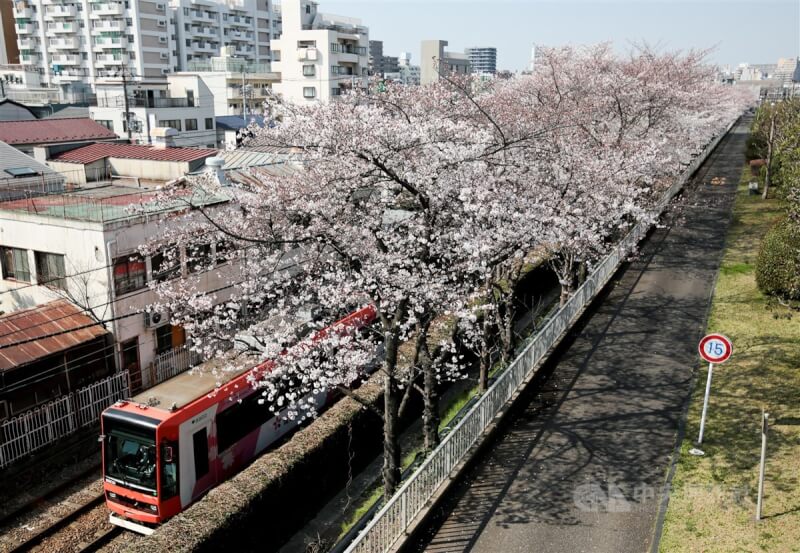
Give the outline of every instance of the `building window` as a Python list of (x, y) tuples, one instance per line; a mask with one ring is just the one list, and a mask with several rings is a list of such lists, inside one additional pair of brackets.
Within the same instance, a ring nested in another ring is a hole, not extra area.
[(112, 131), (114, 131), (114, 125), (112, 120), (95, 120), (95, 122), (103, 126)]
[(186, 127), (185, 128), (186, 131), (196, 131), (197, 129), (197, 119), (186, 119), (185, 122)]
[(192, 273), (198, 273), (209, 269), (213, 263), (212, 249), (211, 244), (198, 244), (188, 246), (186, 250), (187, 262), (188, 271)]
[(170, 127), (180, 131), (182, 130), (181, 125), (181, 121), (176, 119), (177, 120), (159, 120), (159, 127)]
[(156, 353), (161, 354), (171, 350), (173, 348), (172, 333), (172, 325), (167, 324), (156, 328), (155, 330), (156, 346)]
[(214, 127), (214, 123), (213, 118), (205, 118), (205, 129), (208, 130), (212, 130)]
[(41, 252), (34, 252), (35, 256), (35, 263), (37, 275), (37, 284), (60, 288), (66, 291), (66, 275), (65, 270), (64, 255)]
[(315, 98), (316, 96), (316, 91), (315, 87), (304, 87), (303, 90), (303, 94), (304, 98), (311, 99)]
[(303, 65), (303, 75), (306, 76), (314, 76), (315, 74), (315, 66), (313, 65)]
[(128, 293), (145, 287), (146, 281), (146, 268), (144, 260), (139, 254), (133, 254), (135, 255), (119, 258), (114, 261), (114, 286), (115, 294), (119, 295)]
[(180, 276), (181, 269), (180, 254), (176, 247), (171, 247), (161, 252), (154, 254), (151, 258), (152, 280), (159, 282)]
[(0, 247), (0, 262), (2, 262), (3, 278), (27, 282), (31, 282), (31, 277), (28, 260), (28, 254), (27, 250), (15, 248), (4, 247)]
[(331, 43), (331, 47), (330, 49), (332, 53), (339, 53), (341, 50), (341, 45), (338, 43)]

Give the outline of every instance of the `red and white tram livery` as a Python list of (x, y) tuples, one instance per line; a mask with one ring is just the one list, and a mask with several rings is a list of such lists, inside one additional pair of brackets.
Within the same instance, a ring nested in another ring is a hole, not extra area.
[[(251, 372), (269, 370), (271, 362), (225, 374), (225, 382), (220, 382), (220, 376), (209, 373), (195, 374), (183, 373), (142, 393), (128, 401), (117, 402), (102, 413), (101, 420), (104, 486), (111, 523), (145, 534), (152, 533), (156, 525), (179, 513), (213, 487), (240, 470), (268, 447), (297, 426), (275, 415), (264, 405), (259, 403), (261, 396), (250, 384)], [(319, 332), (343, 331), (368, 325), (376, 318), (374, 308), (365, 307)], [(323, 406), (329, 398), (326, 393), (315, 398), (318, 407)]]

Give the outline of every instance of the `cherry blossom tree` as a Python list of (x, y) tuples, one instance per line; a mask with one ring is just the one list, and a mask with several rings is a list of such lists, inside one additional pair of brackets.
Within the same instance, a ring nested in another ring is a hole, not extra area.
[[(159, 307), (169, 309), (173, 323), (183, 325), (195, 348), (207, 358), (222, 357), (233, 346), (255, 346), (259, 356), (271, 364), (252, 378), (270, 409), (300, 418), (313, 415), (318, 395), (334, 389), (361, 402), (356, 386), (375, 368), (384, 380), (383, 406), (365, 405), (383, 419), (385, 494), (392, 494), (400, 480), (399, 422), (412, 394), (421, 394), (426, 448), (438, 443), (438, 388), (443, 380), (461, 377), (468, 362), (455, 344), (466, 341), (482, 352), (480, 381), (485, 386), (494, 343), (500, 341), (501, 358), (507, 361), (513, 349), (513, 291), (530, 256), (548, 256), (562, 286), (562, 302), (572, 293), (581, 270), (602, 256), (631, 224), (646, 218), (665, 183), (731, 116), (738, 104), (710, 80), (700, 54), (656, 54), (645, 48), (621, 60), (606, 45), (548, 50), (534, 74), (494, 83), (447, 77), (428, 87), (385, 86), (381, 92), (347, 94), (330, 104), (279, 105), (281, 124), (257, 131), (247, 146), (274, 147), (292, 154), (282, 167), (253, 169), (236, 186), (224, 186), (208, 176), (184, 182), (164, 192), (167, 197), (187, 187), (229, 199), (212, 210), (196, 206), (143, 250), (161, 255), (166, 266), (183, 258), (187, 268), (180, 279), (158, 281)], [(356, 323), (314, 333), (364, 305), (375, 315), (376, 324), (360, 330)], [(220, 271), (220, 261), (225, 261), (225, 277), (209, 293), (208, 278)], [(296, 314), (310, 308), (318, 314), (298, 329)]]

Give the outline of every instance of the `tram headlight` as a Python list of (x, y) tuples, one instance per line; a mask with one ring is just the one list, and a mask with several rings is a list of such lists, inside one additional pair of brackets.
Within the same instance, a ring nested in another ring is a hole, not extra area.
[(152, 512), (156, 513), (157, 511), (157, 505), (151, 504), (150, 503), (149, 507)]
[(108, 492), (108, 497), (111, 499), (115, 499), (117, 498), (117, 494), (113, 492)]

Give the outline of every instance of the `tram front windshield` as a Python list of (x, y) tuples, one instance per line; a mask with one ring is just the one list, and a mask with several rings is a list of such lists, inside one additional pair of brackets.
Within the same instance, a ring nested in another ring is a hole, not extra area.
[(156, 496), (156, 462), (155, 429), (141, 426), (105, 417), (104, 423), (105, 443), (105, 477), (117, 484), (141, 492)]

